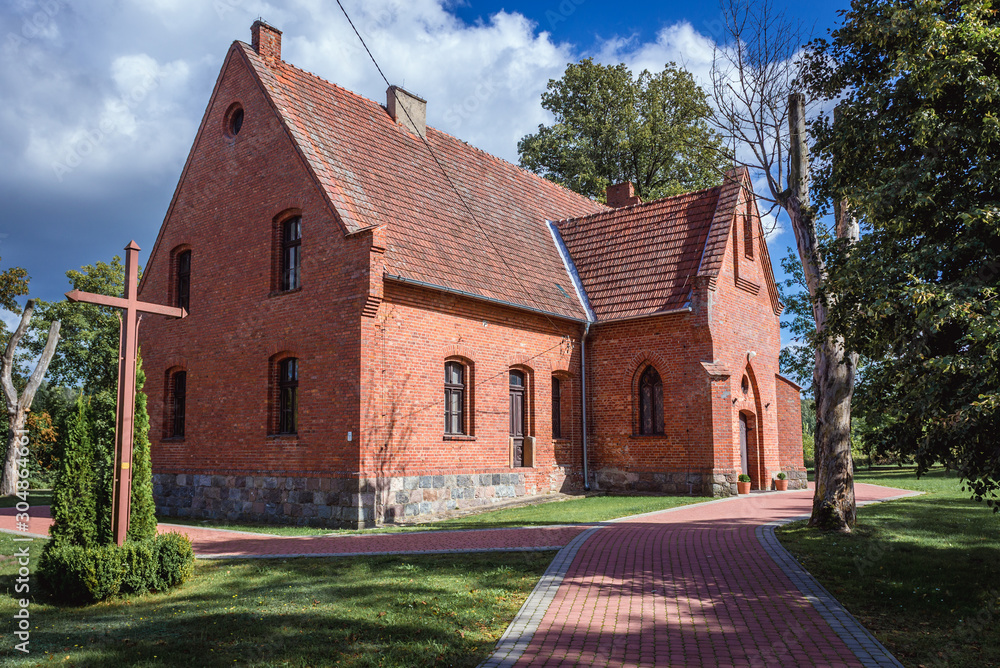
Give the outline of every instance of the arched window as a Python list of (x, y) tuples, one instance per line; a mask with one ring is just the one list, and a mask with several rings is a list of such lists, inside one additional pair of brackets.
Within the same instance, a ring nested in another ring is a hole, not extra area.
[(278, 389), (279, 395), (278, 410), (278, 425), (277, 434), (297, 434), (297, 413), (298, 363), (297, 358), (286, 358), (279, 363)]
[(465, 395), (465, 367), (460, 362), (450, 361), (445, 364), (445, 434), (454, 435), (466, 435), (464, 415)]
[(181, 370), (173, 373), (171, 377), (171, 412), (170, 431), (169, 436), (173, 438), (180, 438), (184, 436), (185, 430), (186, 392), (186, 371)]
[(562, 438), (561, 419), (562, 402), (561, 399), (561, 383), (559, 378), (553, 376), (552, 381), (552, 438)]
[(659, 374), (654, 367), (650, 365), (643, 372), (639, 381), (639, 432), (643, 435), (659, 435), (664, 433), (663, 406), (663, 395), (662, 382)]
[(163, 437), (170, 439), (182, 439), (185, 434), (186, 410), (186, 370), (180, 367), (173, 367), (166, 370), (165, 379), (163, 413)]
[(176, 301), (177, 306), (190, 311), (190, 283), (191, 261), (191, 251), (187, 250), (180, 253), (176, 256), (176, 283), (175, 287)]
[(301, 216), (295, 216), (282, 223), (281, 285), (281, 289), (285, 291), (295, 290), (300, 287), (301, 251)]

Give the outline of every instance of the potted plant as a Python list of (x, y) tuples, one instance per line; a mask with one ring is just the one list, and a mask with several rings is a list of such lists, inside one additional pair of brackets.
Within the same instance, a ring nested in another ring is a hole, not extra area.
[(781, 471), (776, 474), (776, 478), (774, 482), (776, 492), (777, 491), (787, 491), (788, 483), (787, 476), (785, 472)]
[(750, 494), (751, 479), (748, 474), (740, 474), (738, 477), (737, 488), (738, 486), (738, 494)]

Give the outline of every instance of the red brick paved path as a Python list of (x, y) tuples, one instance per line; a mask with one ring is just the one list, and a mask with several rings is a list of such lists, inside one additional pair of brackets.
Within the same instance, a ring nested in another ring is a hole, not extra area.
[[(493, 665), (546, 666), (863, 666), (848, 646), (840, 639), (767, 553), (755, 535), (757, 526), (810, 512), (811, 492), (754, 494), (734, 500), (696, 505), (625, 520), (595, 532), (581, 547), (527, 647), (517, 661), (488, 662)], [(904, 491), (858, 483), (856, 493), (859, 502), (908, 494)]]
[[(492, 551), (535, 549), (559, 549), (588, 527), (581, 526), (535, 527), (526, 528), (450, 531), (406, 532), (401, 533), (322, 536), (280, 536), (220, 530), (162, 523), (157, 526), (160, 533), (173, 532), (183, 533), (190, 538), (196, 555), (201, 558), (244, 557), (313, 556), (408, 552), (447, 552)], [(30, 532), (47, 535), (51, 522), (47, 505), (30, 508)], [(0, 509), (0, 529), (15, 530), (15, 509)]]

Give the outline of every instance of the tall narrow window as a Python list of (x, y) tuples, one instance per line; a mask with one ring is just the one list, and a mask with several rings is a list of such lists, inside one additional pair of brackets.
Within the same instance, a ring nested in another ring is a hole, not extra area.
[(297, 432), (297, 399), (298, 377), (298, 361), (295, 357), (280, 361), (279, 368), (279, 401), (278, 434), (293, 434)]
[(186, 371), (177, 371), (171, 375), (171, 415), (169, 437), (176, 438), (183, 437), (185, 432), (186, 377)]
[(458, 362), (446, 362), (445, 367), (445, 434), (461, 435), (465, 433), (463, 414), (464, 408), (465, 386), (464, 366)]
[(191, 255), (191, 251), (188, 250), (181, 253), (177, 256), (176, 281), (176, 305), (190, 311), (189, 303), (190, 287)]
[(639, 421), (640, 435), (658, 435), (664, 433), (663, 410), (663, 393), (660, 375), (653, 366), (648, 366), (641, 375), (639, 385)]
[(752, 217), (749, 215), (744, 215), (743, 218), (744, 245), (745, 257), (752, 259), (754, 254)]
[(553, 438), (562, 438), (561, 419), (561, 383), (558, 378), (552, 377), (552, 434)]
[(284, 222), (282, 228), (282, 290), (287, 291), (297, 289), (300, 285), (301, 249), (301, 216), (296, 216)]

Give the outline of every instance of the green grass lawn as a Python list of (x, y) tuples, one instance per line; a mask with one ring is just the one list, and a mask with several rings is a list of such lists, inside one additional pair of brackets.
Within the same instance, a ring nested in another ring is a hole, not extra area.
[[(197, 562), (194, 579), (170, 592), (74, 608), (62, 608), (38, 602), (30, 606), (32, 630), (29, 656), (12, 650), (15, 561), (0, 557), (0, 616), (5, 621), (4, 666), (243, 666), (474, 666), (485, 659), (553, 557), (553, 552), (481, 554)], [(10, 535), (0, 534), (0, 556), (13, 555), (17, 544)], [(33, 542), (32, 555), (37, 559), (43, 540)]]
[(859, 508), (857, 528), (851, 535), (825, 534), (806, 529), (800, 521), (777, 530), (780, 539), (799, 561), (906, 666), (1000, 666), (1000, 517), (962, 491), (957, 477), (939, 468), (917, 480), (912, 469), (856, 472), (856, 481), (927, 492), (922, 496)]
[(668, 496), (592, 496), (491, 511), (450, 519), (407, 526), (387, 526), (358, 531), (338, 530), (290, 526), (160, 517), (161, 522), (281, 535), (314, 535), (398, 532), (402, 531), (431, 530), (481, 529), (597, 522), (710, 500), (710, 497)]
[[(37, 490), (31, 489), (28, 493), (27, 501), (32, 507), (37, 506), (47, 506), (51, 504), (52, 489), (41, 489)], [(15, 496), (0, 496), (0, 508), (8, 508), (13, 507), (22, 500)]]

